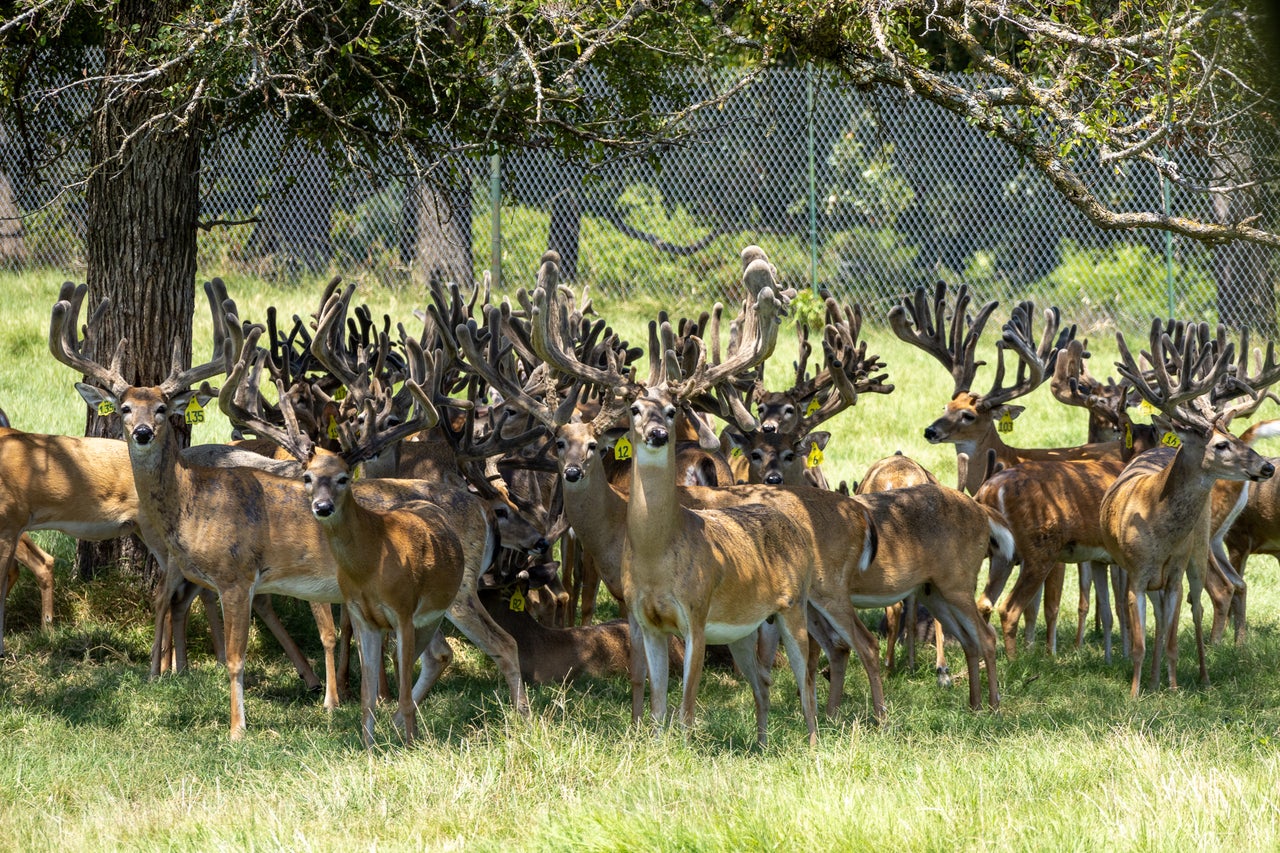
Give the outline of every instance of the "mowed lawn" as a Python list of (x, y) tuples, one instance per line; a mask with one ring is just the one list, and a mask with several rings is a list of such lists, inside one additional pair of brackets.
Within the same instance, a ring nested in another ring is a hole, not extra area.
[[(700, 692), (698, 729), (690, 736), (631, 727), (626, 679), (535, 688), (530, 721), (513, 714), (495, 667), (463, 640), (452, 639), (458, 656), (419, 712), (422, 737), (413, 749), (400, 747), (382, 708), (378, 750), (361, 749), (354, 702), (328, 714), (303, 686), (268, 633), (255, 629), (248, 670), (248, 737), (228, 742), (226, 673), (213, 660), (202, 613), (192, 619), (193, 671), (149, 682), (150, 605), (135, 580), (115, 572), (86, 583), (73, 576), (71, 540), (42, 532), (37, 540), (57, 554), (56, 622), (51, 632), (38, 631), (38, 596), (25, 571), (9, 599), (0, 685), (0, 849), (65, 849), (858, 850), (874, 846), (912, 850), (1276, 849), (1280, 844), (1280, 623), (1280, 592), (1272, 559), (1258, 557), (1248, 566), (1250, 627), (1247, 643), (1209, 649), (1210, 686), (1197, 685), (1191, 626), (1184, 607), (1180, 689), (1128, 698), (1130, 663), (1119, 656), (1107, 666), (1091, 619), (1083, 648), (1075, 650), (1075, 570), (1069, 568), (1056, 658), (1045, 654), (1043, 639), (1012, 661), (999, 651), (1000, 712), (969, 712), (963, 678), (952, 691), (936, 687), (926, 649), (916, 671), (887, 675), (888, 723), (873, 725), (864, 676), (853, 667), (840, 714), (821, 724), (819, 747), (808, 748), (794, 683), (786, 667), (776, 669), (769, 746), (756, 749), (750, 691), (726, 669), (708, 669)], [(921, 433), (950, 397), (951, 378), (938, 363), (896, 340), (877, 316), (864, 335), (888, 363), (894, 394), (867, 397), (834, 421), (825, 466), (830, 480), (856, 480), (873, 460), (901, 449), (954, 483), (954, 450), (925, 443)], [(23, 430), (77, 433), (85, 418), (72, 373), (47, 353), (48, 314), (61, 279), (54, 275), (0, 276), (0, 405)], [(1084, 412), (1062, 408), (1043, 388), (1031, 396), (1008, 441), (1029, 446), (1080, 443), (1084, 438)], [(262, 320), (269, 303), (286, 315), (315, 311), (322, 280), (280, 287), (234, 279), (228, 283), (245, 319)], [(409, 326), (421, 293), (370, 288), (357, 296)], [(316, 661), (320, 648), (305, 605), (276, 600), (290, 630)], [(646, 307), (597, 300), (598, 310), (639, 343)], [(1114, 336), (1093, 334), (1094, 374), (1113, 372)], [(789, 375), (795, 340), (788, 329), (781, 336), (771, 379)], [(197, 358), (207, 358), (209, 323), (201, 295), (196, 312)], [(196, 430), (197, 441), (225, 440), (227, 423), (216, 415)], [(994, 362), (995, 320), (978, 355)], [(965, 671), (958, 647), (948, 647), (951, 670)], [(991, 365), (978, 374), (978, 391), (990, 386)]]

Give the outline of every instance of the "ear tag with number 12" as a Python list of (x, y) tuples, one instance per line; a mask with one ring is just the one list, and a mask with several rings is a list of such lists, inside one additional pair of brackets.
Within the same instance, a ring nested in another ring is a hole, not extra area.
[(205, 422), (205, 409), (200, 403), (197, 397), (193, 396), (188, 403), (185, 412), (185, 424), (190, 425), (201, 424)]
[(1011, 433), (1014, 428), (1013, 418), (1010, 414), (1006, 413), (998, 420), (997, 425), (998, 432), (1003, 433)]
[(628, 460), (632, 458), (632, 445), (628, 437), (623, 436), (614, 444), (614, 459), (620, 461)]

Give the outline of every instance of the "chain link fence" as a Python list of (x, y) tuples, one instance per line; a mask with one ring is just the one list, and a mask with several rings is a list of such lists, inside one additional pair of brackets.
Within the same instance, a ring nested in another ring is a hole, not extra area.
[[(448, 192), (364, 173), (335, 173), (321, 156), (285, 139), (279, 127), (265, 124), (239, 138), (217, 140), (204, 156), (199, 268), (202, 275), (238, 273), (278, 279), (334, 272), (403, 287), (437, 276), (466, 282), (491, 268), (504, 289), (529, 284), (546, 248), (559, 250), (567, 278), (605, 300), (644, 299), (671, 306), (733, 296), (742, 245), (764, 246), (788, 285), (816, 285), (861, 302), (872, 316), (882, 316), (903, 292), (939, 280), (970, 283), (980, 298), (1023, 299), (1060, 306), (1087, 330), (1110, 325), (1142, 328), (1154, 314), (1214, 320), (1228, 316), (1273, 331), (1280, 252), (1249, 244), (1213, 247), (1154, 231), (1109, 232), (1092, 225), (1011, 149), (924, 100), (888, 90), (855, 91), (812, 71), (779, 69), (766, 75), (702, 121), (700, 131), (666, 147), (656, 158), (617, 161), (596, 167), (569, 166), (550, 152), (525, 152), (465, 162), (459, 189)], [(85, 202), (73, 186), (78, 164), (64, 161), (61, 172), (27, 173), (15, 137), (0, 127), (0, 262), (10, 266), (56, 268), (71, 276), (83, 276)], [(1172, 190), (1130, 166), (1093, 175), (1111, 204), (1213, 218), (1212, 200)], [(1254, 198), (1263, 227), (1277, 227), (1277, 194), (1273, 188)], [(1280, 141), (1260, 138), (1256, 161), (1277, 160)]]

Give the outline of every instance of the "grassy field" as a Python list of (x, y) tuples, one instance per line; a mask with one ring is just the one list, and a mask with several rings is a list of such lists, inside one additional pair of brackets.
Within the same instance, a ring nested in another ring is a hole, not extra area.
[[(59, 556), (56, 625), (50, 633), (37, 632), (37, 595), (25, 575), (10, 598), (7, 656), (0, 671), (0, 849), (107, 849), (820, 850), (889, 846), (912, 850), (1275, 849), (1280, 843), (1280, 693), (1277, 577), (1269, 560), (1249, 570), (1251, 630), (1247, 646), (1210, 649), (1211, 687), (1197, 686), (1189, 624), (1182, 624), (1182, 690), (1128, 699), (1128, 661), (1105, 665), (1096, 634), (1074, 651), (1074, 582), (1069, 581), (1057, 658), (1036, 650), (998, 663), (1004, 705), (998, 714), (965, 711), (964, 690), (940, 691), (926, 668), (888, 676), (889, 721), (873, 726), (863, 679), (853, 674), (838, 718), (822, 723), (818, 749), (809, 750), (789, 671), (777, 669), (768, 748), (755, 749), (750, 692), (727, 671), (710, 670), (701, 689), (699, 726), (691, 737), (631, 729), (625, 680), (533, 690), (531, 722), (512, 715), (494, 666), (463, 642), (453, 641), (458, 656), (419, 714), (424, 736), (413, 750), (398, 747), (383, 712), (380, 749), (368, 755), (360, 746), (354, 705), (328, 715), (305, 690), (266, 632), (255, 634), (249, 657), (248, 738), (234, 745), (227, 740), (227, 678), (210, 656), (202, 618), (193, 622), (194, 670), (180, 677), (148, 682), (149, 606), (132, 579), (114, 574), (87, 584), (71, 577), (72, 543), (56, 534), (37, 536)], [(866, 334), (888, 363), (897, 392), (865, 399), (835, 422), (826, 467), (832, 480), (858, 478), (869, 463), (900, 448), (954, 482), (954, 452), (925, 444), (920, 433), (950, 396), (950, 379), (940, 367), (877, 327)], [(57, 295), (57, 277), (0, 277), (0, 402), (17, 426), (34, 431), (80, 431), (84, 414), (69, 371), (46, 354), (48, 311)], [(1083, 441), (1085, 418), (1052, 402), (1044, 388), (1031, 397), (1010, 441), (1028, 445)], [(299, 313), (313, 311), (321, 281), (282, 290), (235, 280), (228, 283), (246, 318), (261, 319), (269, 302)], [(405, 322), (421, 301), (410, 291), (371, 290), (360, 295)], [(295, 636), (319, 651), (305, 606), (276, 602)], [(644, 305), (598, 306), (638, 341)], [(197, 440), (222, 440), (227, 425), (216, 418), (197, 429)], [(1100, 344), (1092, 370), (1104, 374), (1111, 361)], [(776, 356), (784, 365), (793, 357), (789, 334)], [(952, 671), (963, 671), (961, 654), (951, 649)], [(207, 336), (207, 318), (197, 313), (197, 330)]]

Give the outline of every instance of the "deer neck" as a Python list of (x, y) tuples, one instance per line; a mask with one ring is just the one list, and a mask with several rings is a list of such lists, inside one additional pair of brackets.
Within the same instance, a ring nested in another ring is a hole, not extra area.
[(197, 490), (192, 468), (182, 457), (181, 447), (173, 430), (166, 429), (153, 445), (139, 448), (131, 438), (127, 443), (138, 501), (139, 514), (143, 516), (147, 527), (164, 532), (167, 539), (176, 534), (177, 527), (187, 513), (186, 500)]
[(1199, 453), (1185, 445), (1178, 448), (1169, 464), (1159, 474), (1159, 498), (1162, 516), (1167, 519), (1171, 530), (1182, 530), (1199, 519), (1209, 507), (1213, 487), (1218, 478), (1204, 471), (1197, 458), (1203, 456), (1203, 447)]
[(1003, 442), (993, 424), (979, 438), (956, 441), (955, 446), (957, 455), (962, 453), (967, 454), (969, 460), (967, 477), (963, 489), (970, 494), (974, 494), (983, 483), (988, 466), (987, 460), (990, 451), (994, 450), (997, 462), (1003, 462), (1007, 468), (1017, 464), (1019, 459), (1015, 450)]
[(675, 441), (669, 441), (661, 448), (649, 448), (642, 442), (636, 441), (632, 464), (631, 490), (627, 503), (627, 533), (633, 555), (644, 558), (655, 558), (667, 552), (680, 526), (682, 510), (678, 501), (676, 476)]
[(620, 588), (617, 584), (621, 562), (621, 555), (626, 529), (628, 510), (627, 500), (609, 483), (604, 467), (597, 454), (592, 454), (585, 465), (585, 477), (577, 483), (562, 483), (565, 514), (578, 539), (595, 560), (608, 585)]
[(382, 543), (384, 525), (380, 516), (360, 506), (348, 489), (341, 494), (334, 513), (326, 519), (318, 520), (323, 529), (336, 563), (345, 574), (356, 579), (361, 579), (370, 575), (369, 565), (378, 562), (379, 556), (369, 543)]

